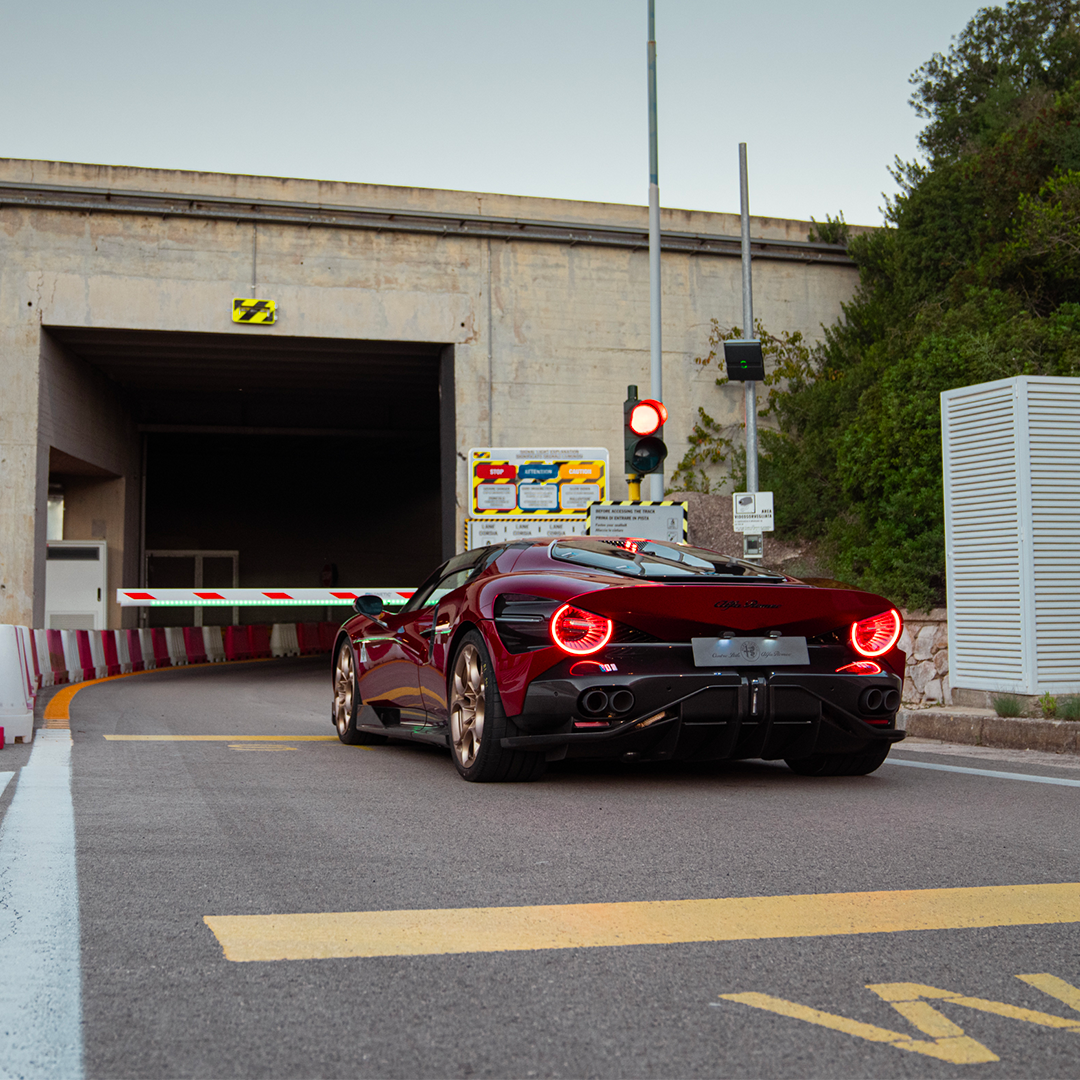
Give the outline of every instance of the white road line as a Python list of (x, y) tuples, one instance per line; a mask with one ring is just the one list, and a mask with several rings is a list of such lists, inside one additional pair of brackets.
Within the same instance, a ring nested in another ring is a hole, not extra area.
[(997, 771), (890, 758), (886, 764), (973, 775), (1001, 779), (1015, 780), (1046, 784), (1076, 787), (1080, 787), (1080, 780), (1032, 775), (1020, 773)]
[(74, 817), (71, 790), (71, 740), (69, 731), (37, 731), (29, 761), (19, 772), (15, 793), (0, 826), (0, 1047), (0, 1077), (16, 1080), (47, 1078), (82, 1080), (83, 1064), (79, 916), (75, 853)]

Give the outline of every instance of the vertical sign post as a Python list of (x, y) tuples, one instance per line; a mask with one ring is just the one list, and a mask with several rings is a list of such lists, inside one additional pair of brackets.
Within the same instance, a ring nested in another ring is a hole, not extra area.
[[(655, 13), (655, 0), (648, 0), (648, 39), (647, 48), (648, 70), (649, 136), (650, 181), (649, 186), (649, 258), (650, 280), (650, 396), (658, 402), (662, 401), (661, 267), (661, 248), (658, 167)], [(663, 469), (651, 474), (650, 497), (655, 502), (663, 499), (664, 485)]]
[[(741, 234), (743, 335), (744, 339), (751, 340), (755, 338), (753, 315), (747, 153), (747, 143), (739, 143)], [(756, 382), (749, 378), (745, 383), (746, 454), (747, 493), (757, 493), (759, 484), (758, 471), (757, 419), (756, 406)], [(761, 558), (763, 554), (763, 536), (759, 533), (744, 533), (744, 558)]]

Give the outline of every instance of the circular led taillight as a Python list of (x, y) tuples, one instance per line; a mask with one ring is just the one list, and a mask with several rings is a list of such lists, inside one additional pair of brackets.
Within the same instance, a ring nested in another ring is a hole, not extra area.
[(854, 623), (851, 627), (850, 641), (856, 652), (865, 657), (877, 657), (885, 654), (895, 647), (900, 637), (903, 628), (901, 616), (894, 608), (889, 611)]
[(579, 609), (569, 604), (565, 604), (554, 613), (550, 621), (550, 634), (555, 644), (565, 652), (575, 655), (587, 655), (597, 652), (608, 643), (613, 633), (614, 626), (611, 620)]

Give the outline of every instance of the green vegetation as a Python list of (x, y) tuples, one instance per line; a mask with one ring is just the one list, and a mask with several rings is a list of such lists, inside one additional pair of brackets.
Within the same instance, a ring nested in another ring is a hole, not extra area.
[(1080, 721), (1080, 697), (1072, 696), (1071, 697), (1063, 698), (1059, 704), (1060, 719), (1071, 721)]
[(1051, 719), (1055, 718), (1058, 708), (1058, 703), (1056, 697), (1047, 691), (1038, 698), (1038, 702), (1043, 715), (1046, 719)]
[[(944, 543), (939, 394), (949, 388), (1023, 374), (1080, 375), (1080, 0), (1012, 0), (979, 11), (944, 56), (938, 53), (912, 76), (912, 104), (928, 122), (920, 138), (926, 163), (895, 163), (901, 191), (885, 210), (886, 227), (849, 238), (848, 251), (860, 269), (860, 288), (820, 345), (808, 350), (799, 337), (771, 337), (774, 378), (762, 408), (779, 429), (761, 431), (761, 488), (776, 492), (778, 536), (815, 541), (830, 555), (834, 576), (885, 594), (911, 607), (929, 607), (944, 600)], [(732, 437), (701, 409), (688, 452), (672, 480), (707, 486), (709, 468), (725, 465), (737, 484), (745, 473)], [(842, 216), (813, 226), (821, 240), (847, 232)], [(711, 347), (727, 336), (714, 323)]]
[(999, 717), (1012, 718), (1021, 716), (1023, 712), (1023, 702), (1013, 694), (999, 694), (991, 697), (991, 703), (995, 712)]

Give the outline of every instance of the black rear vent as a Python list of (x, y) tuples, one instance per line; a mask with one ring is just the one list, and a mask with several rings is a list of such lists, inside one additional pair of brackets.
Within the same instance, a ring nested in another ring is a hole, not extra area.
[(494, 607), (496, 629), (503, 644), (510, 653), (522, 653), (550, 646), (552, 642), (548, 630), (549, 619), (562, 604), (558, 601), (529, 594), (507, 593), (497, 597)]

